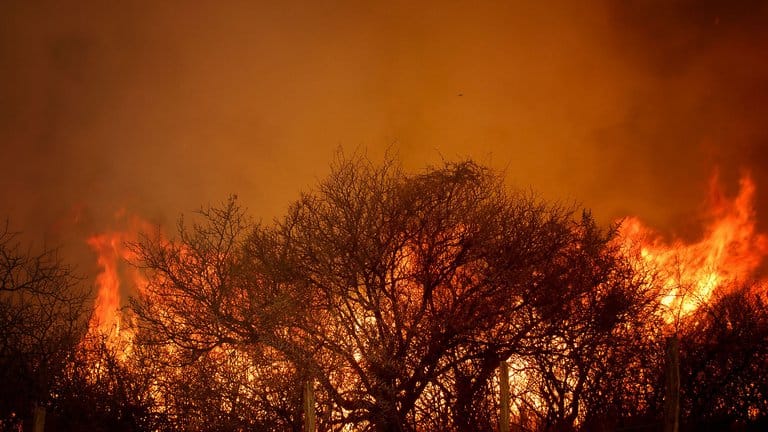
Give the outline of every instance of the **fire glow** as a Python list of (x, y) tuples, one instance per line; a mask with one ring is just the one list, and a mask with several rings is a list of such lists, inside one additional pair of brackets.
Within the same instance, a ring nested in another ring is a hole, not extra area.
[[(700, 239), (688, 242), (678, 238), (669, 240), (634, 217), (624, 219), (615, 238), (639, 275), (658, 301), (651, 301), (652, 314), (663, 318), (669, 324), (689, 324), (693, 320), (684, 320), (719, 293), (727, 293), (740, 282), (748, 282), (759, 276), (759, 270), (768, 252), (768, 235), (758, 232), (754, 207), (756, 188), (750, 177), (745, 176), (740, 180), (738, 193), (732, 198), (723, 193), (716, 176), (711, 180), (709, 205)], [(91, 331), (105, 336), (108, 344), (122, 361), (140, 358), (134, 348), (134, 332), (130, 316), (121, 312), (125, 294), (145, 292), (148, 282), (135, 265), (139, 259), (131, 245), (152, 229), (151, 225), (136, 217), (126, 217), (124, 212), (118, 215), (118, 229), (91, 236), (87, 242), (96, 254), (101, 271), (96, 278), (97, 292), (94, 317), (91, 322)], [(545, 411), (546, 403), (541, 394), (531, 390), (537, 379), (535, 366), (523, 357), (508, 359), (507, 385), (519, 399), (510, 410), (520, 424), (527, 424), (530, 411), (536, 413)], [(258, 385), (263, 370), (252, 364), (250, 353), (235, 346), (216, 346), (210, 353), (212, 362), (232, 369), (242, 381), (236, 385), (241, 396), (250, 396), (250, 385)], [(409, 280), (419, 254), (417, 244), (400, 248), (392, 280)], [(375, 321), (365, 311), (356, 309), (348, 316), (356, 323), (355, 332)], [(179, 246), (178, 255), (181, 262), (190, 264), (201, 258)], [(268, 365), (268, 369), (290, 371), (290, 367), (281, 359)], [(165, 306), (173, 305), (174, 298), (164, 296), (159, 303), (161, 316)], [(217, 375), (208, 385), (227, 385), (232, 383)], [(160, 402), (166, 399), (162, 391), (153, 387), (151, 396)], [(586, 419), (576, 404), (574, 422), (578, 424)], [(559, 378), (574, 386), (573, 377), (564, 370)], [(411, 294), (407, 285), (400, 293), (406, 305)], [(221, 410), (230, 411), (232, 407), (230, 400), (221, 400)], [(355, 351), (351, 354), (356, 362), (366, 361), (360, 352)], [(466, 268), (469, 274), (457, 273), (464, 279), (472, 278), (475, 268)], [(338, 378), (337, 388), (345, 387), (344, 371)], [(441, 398), (439, 390), (430, 389), (432, 398)], [(163, 346), (166, 354), (175, 352), (175, 346)], [(642, 337), (652, 340), (654, 335), (648, 330)], [(437, 259), (451, 261), (448, 252)], [(564, 400), (578, 400), (571, 394), (565, 394)], [(200, 262), (206, 263), (206, 254)], [(311, 394), (311, 381), (307, 385)], [(200, 286), (194, 282), (195, 290)]]
[(138, 269), (130, 264), (135, 261), (135, 255), (128, 245), (138, 240), (139, 233), (148, 229), (150, 224), (136, 216), (126, 217), (124, 210), (116, 213), (116, 220), (123, 228), (94, 235), (87, 239), (87, 243), (97, 255), (97, 263), (101, 270), (94, 281), (97, 289), (94, 307), (94, 313), (90, 326), (90, 330), (106, 335), (112, 340), (119, 339), (131, 340), (132, 335), (126, 333), (126, 329), (121, 327), (121, 322), (124, 318), (121, 309), (124, 305), (123, 292), (138, 292), (145, 286), (147, 282)]
[(739, 192), (732, 200), (725, 197), (715, 174), (710, 184), (710, 205), (707, 224), (702, 238), (696, 242), (688, 243), (678, 239), (666, 241), (652, 229), (646, 226), (637, 217), (628, 217), (621, 224), (619, 237), (628, 249), (637, 251), (638, 265), (658, 274), (658, 286), (662, 294), (661, 304), (666, 308), (667, 322), (686, 316), (708, 301), (715, 292), (739, 282), (743, 282), (755, 277), (755, 273), (768, 252), (768, 235), (756, 231), (756, 216), (754, 208), (755, 184), (748, 175), (743, 175), (739, 183)]
[[(731, 199), (725, 196), (719, 184), (719, 178), (715, 174), (710, 183), (710, 203), (707, 216), (708, 221), (701, 240), (687, 243), (679, 239), (667, 240), (636, 217), (627, 217), (621, 222), (618, 239), (634, 258), (640, 271), (649, 270), (658, 276), (654, 280), (661, 292), (661, 304), (668, 322), (686, 316), (703, 304), (717, 291), (733, 284), (751, 279), (768, 253), (768, 234), (757, 232), (754, 206), (755, 184), (747, 174), (740, 179), (738, 194)], [(90, 328), (105, 334), (130, 339), (130, 335), (121, 332), (121, 312), (123, 292), (138, 292), (147, 282), (138, 269), (128, 264), (136, 259), (127, 244), (137, 240), (140, 232), (149, 230), (150, 224), (136, 216), (128, 217), (121, 210), (116, 218), (124, 228), (93, 235), (86, 242), (97, 255), (97, 262), (101, 270), (95, 281), (97, 291), (94, 317)]]

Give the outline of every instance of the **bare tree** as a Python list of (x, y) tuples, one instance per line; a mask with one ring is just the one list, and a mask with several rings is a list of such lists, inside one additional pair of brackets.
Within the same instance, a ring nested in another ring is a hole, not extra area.
[[(552, 263), (572, 239), (570, 214), (559, 207), (546, 205), (529, 194), (509, 192), (494, 173), (471, 162), (448, 164), (419, 175), (406, 175), (394, 163), (378, 167), (364, 160), (341, 160), (315, 193), (304, 195), (274, 231), (280, 256), (289, 257), (284, 266), (293, 270), (292, 285), (304, 287), (310, 310), (300, 324), (301, 346), (312, 347), (312, 352), (302, 354), (336, 405), (345, 410), (348, 421), (365, 422), (378, 431), (410, 430), (427, 419), (418, 418), (420, 400), (426, 388), (463, 363), (478, 359), (482, 362), (480, 375), (473, 377), (473, 386), (484, 387), (504, 357), (520, 347), (520, 341), (538, 324), (530, 320), (531, 306), (555, 301), (557, 293), (536, 289), (536, 278), (548, 273)], [(251, 255), (262, 266), (271, 256), (261, 257), (256, 249)], [(469, 410), (468, 394), (460, 394), (461, 403)], [(328, 379), (336, 374), (344, 378), (336, 381)]]
[(532, 412), (540, 417), (542, 428), (555, 431), (576, 430), (577, 426), (583, 424), (588, 411), (594, 423), (599, 411), (606, 407), (611, 397), (611, 389), (618, 383), (629, 384), (627, 378), (641, 376), (637, 359), (641, 357), (642, 349), (651, 335), (657, 309), (656, 294), (645, 275), (637, 272), (631, 263), (617, 246), (612, 232), (602, 233), (587, 216), (579, 230), (580, 234), (569, 250), (567, 263), (551, 282), (560, 286), (564, 301), (559, 303), (544, 315), (545, 327), (532, 343), (532, 352), (522, 360), (530, 379), (535, 383), (530, 394)]
[[(629, 321), (638, 285), (608, 245), (610, 239), (589, 217), (573, 218), (570, 210), (545, 203), (529, 193), (510, 191), (497, 174), (472, 162), (448, 163), (419, 174), (407, 174), (392, 159), (379, 166), (363, 158), (338, 158), (327, 178), (291, 206), (286, 216), (269, 225), (252, 224), (233, 198), (222, 206), (201, 210), (203, 223), (179, 224), (179, 237), (173, 241), (158, 234), (146, 237), (134, 248), (149, 277), (148, 289), (132, 303), (139, 320), (139, 342), (145, 346), (172, 346), (167, 353), (178, 368), (198, 364), (214, 353), (231, 352), (253, 362), (268, 362), (289, 388), (275, 389), (274, 404), (250, 404), (256, 416), (279, 418), (278, 412), (289, 413), (282, 427), (301, 428), (301, 394), (306, 382), (314, 381), (318, 430), (333, 430), (352, 425), (361, 430), (408, 431), (432, 426), (447, 430), (491, 430), (495, 428), (493, 378), (500, 363), (511, 357), (553, 351), (559, 341), (579, 345), (568, 353), (583, 380), (597, 380), (601, 358), (610, 354), (610, 338)], [(246, 373), (253, 385), (270, 382), (268, 371)], [(263, 397), (239, 388), (240, 400)], [(573, 423), (578, 405), (563, 415)], [(211, 388), (222, 383), (209, 381)]]
[(730, 286), (718, 293), (689, 317), (680, 334), (681, 427), (691, 429), (717, 428), (724, 429), (742, 427), (746, 430), (760, 430), (768, 424), (768, 314), (765, 285), (757, 283)]
[(160, 408), (162, 401), (158, 400), (158, 393), (154, 390), (160, 368), (140, 351), (130, 348), (131, 356), (126, 356), (127, 345), (116, 344), (115, 340), (96, 332), (89, 332), (76, 348), (69, 358), (65, 369), (56, 380), (51, 390), (55, 396), (51, 401), (50, 413), (46, 418), (47, 430), (66, 431), (120, 432), (169, 430), (170, 423), (168, 418)]
[(53, 397), (51, 390), (55, 382), (62, 374), (79, 341), (85, 332), (90, 314), (89, 294), (80, 284), (81, 279), (75, 276), (71, 268), (59, 259), (57, 250), (46, 248), (39, 252), (23, 248), (18, 239), (18, 234), (10, 231), (7, 222), (0, 232), (0, 380), (4, 383), (0, 388), (0, 427), (11, 427), (14, 423), (31, 422), (36, 408), (39, 415), (50, 404)]
[(178, 226), (179, 239), (166, 239), (157, 232), (145, 235), (140, 243), (132, 245), (139, 258), (138, 264), (149, 273), (147, 289), (132, 300), (132, 309), (138, 318), (135, 341), (137, 348), (149, 353), (158, 367), (157, 380), (158, 391), (164, 395), (162, 408), (170, 419), (175, 419), (189, 431), (255, 429), (267, 431), (301, 430), (301, 388), (303, 380), (293, 360), (287, 358), (280, 343), (288, 327), (283, 323), (290, 320), (298, 306), (292, 295), (270, 278), (253, 272), (244, 259), (245, 244), (254, 226), (232, 196), (223, 206), (201, 209), (191, 226), (181, 219)]

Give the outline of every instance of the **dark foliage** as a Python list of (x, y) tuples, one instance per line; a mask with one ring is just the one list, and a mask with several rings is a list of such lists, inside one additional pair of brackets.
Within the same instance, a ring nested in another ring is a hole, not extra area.
[(36, 255), (22, 250), (7, 228), (0, 235), (0, 381), (0, 429), (29, 428), (35, 406), (47, 409), (47, 430), (138, 431), (303, 431), (305, 387), (312, 388), (317, 431), (499, 431), (499, 369), (504, 361), (509, 368), (511, 423), (514, 431), (660, 431), (665, 398), (665, 338), (673, 333), (680, 339), (681, 431), (762, 431), (768, 423), (768, 320), (765, 287), (755, 283), (720, 294), (669, 327), (660, 312), (656, 275), (638, 269), (611, 229), (600, 229), (587, 211), (581, 214), (505, 186), (497, 174), (472, 162), (448, 163), (418, 174), (404, 173), (392, 159), (379, 166), (364, 158), (338, 158), (329, 176), (291, 205), (286, 215), (270, 224), (253, 223), (235, 199), (201, 210), (190, 223), (181, 219), (176, 239), (149, 232), (132, 248), (149, 284), (131, 303), (131, 339), (120, 342), (87, 332), (89, 302), (71, 271), (50, 250)]

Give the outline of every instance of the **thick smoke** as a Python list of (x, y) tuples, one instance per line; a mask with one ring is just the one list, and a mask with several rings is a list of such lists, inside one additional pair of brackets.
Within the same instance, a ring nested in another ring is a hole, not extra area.
[[(748, 172), (756, 179), (758, 190), (757, 209), (762, 221), (768, 221), (768, 180), (764, 169), (768, 164), (768, 130), (764, 125), (768, 95), (768, 29), (768, 9), (763, 1), (732, 1), (675, 1), (613, 2), (608, 9), (612, 21), (614, 49), (623, 60), (635, 68), (634, 75), (640, 84), (622, 108), (624, 116), (621, 122), (601, 130), (596, 144), (602, 148), (612, 177), (628, 180), (636, 186), (624, 191), (627, 210), (645, 214), (659, 226), (683, 230), (705, 195), (704, 180), (717, 170), (730, 193), (734, 195), (738, 177)], [(621, 190), (625, 181), (619, 180), (613, 186)], [(635, 207), (634, 198), (644, 202), (641, 207)]]
[(696, 235), (690, 227), (705, 198), (708, 178), (716, 167), (733, 193), (740, 170), (750, 170), (757, 181), (759, 213), (768, 216), (768, 185), (765, 118), (768, 105), (768, 14), (762, 2), (688, 1), (608, 1), (587, 7), (578, 2), (511, 4), (395, 4), (278, 2), (270, 6), (252, 2), (233, 3), (205, 2), (175, 6), (146, 1), (115, 4), (9, 1), (0, 3), (0, 144), (2, 151), (0, 213), (18, 228), (56, 242), (80, 241), (86, 234), (108, 229), (121, 208), (160, 223), (171, 224), (178, 214), (237, 193), (255, 216), (269, 219), (281, 213), (290, 200), (324, 174), (335, 148), (366, 149), (374, 156), (394, 147), (409, 168), (417, 169), (440, 159), (470, 156), (505, 170), (511, 182), (541, 191), (547, 198), (580, 201), (604, 221), (632, 213), (673, 234)]

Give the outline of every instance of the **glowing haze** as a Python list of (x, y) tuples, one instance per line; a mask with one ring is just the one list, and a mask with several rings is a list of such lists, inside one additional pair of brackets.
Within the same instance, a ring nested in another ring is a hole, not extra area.
[[(94, 260), (83, 239), (116, 229), (113, 213), (120, 207), (170, 227), (176, 216), (236, 192), (252, 214), (268, 219), (281, 213), (289, 201), (325, 173), (335, 148), (365, 149), (376, 158), (389, 146), (414, 170), (443, 158), (471, 157), (505, 171), (510, 182), (539, 190), (547, 198), (581, 202), (604, 221), (635, 214), (664, 237), (694, 242), (706, 234), (702, 209), (708, 176), (717, 165), (728, 196), (734, 196), (740, 169), (751, 169), (755, 187), (756, 231), (766, 232), (768, 176), (768, 129), (764, 127), (768, 106), (768, 12), (762, 1), (662, 0), (571, 2), (323, 2), (198, 2), (174, 5), (166, 2), (67, 2), (6, 0), (0, 3), (0, 216), (9, 217), (14, 228), (36, 235), (44, 231), (48, 243), (83, 244), (82, 254)], [(94, 249), (104, 245), (92, 239)]]

